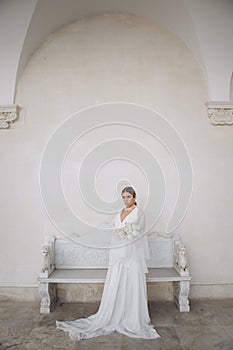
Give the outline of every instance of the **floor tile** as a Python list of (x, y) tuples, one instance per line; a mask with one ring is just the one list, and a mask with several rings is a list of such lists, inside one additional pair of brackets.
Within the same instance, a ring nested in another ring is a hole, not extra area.
[(99, 306), (99, 302), (91, 303), (71, 303), (57, 304), (54, 309), (50, 314), (40, 314), (39, 309), (39, 304), (35, 302), (16, 302), (4, 301), (0, 302), (0, 350), (64, 350), (90, 350), (112, 350), (116, 349), (131, 350), (202, 350), (233, 350), (233, 315), (232, 300), (220, 300), (206, 299), (198, 300), (192, 299), (190, 303), (191, 307), (191, 312), (180, 313), (173, 302), (148, 302), (151, 321), (162, 338), (150, 339), (131, 338), (117, 332), (104, 336), (87, 339), (83, 339), (75, 342), (69, 337), (68, 333), (56, 328), (56, 320), (73, 320), (91, 315), (97, 312)]
[(0, 350), (7, 350), (5, 349), (17, 350), (21, 349), (22, 345), (29, 335), (32, 330), (31, 328), (11, 328), (0, 327)]
[(181, 326), (176, 327), (176, 332), (180, 340), (181, 345), (183, 346), (184, 350), (233, 350), (233, 345), (226, 336), (223, 328), (216, 326), (208, 326), (204, 327), (200, 325), (193, 325), (191, 328), (190, 326), (184, 327), (179, 327)]

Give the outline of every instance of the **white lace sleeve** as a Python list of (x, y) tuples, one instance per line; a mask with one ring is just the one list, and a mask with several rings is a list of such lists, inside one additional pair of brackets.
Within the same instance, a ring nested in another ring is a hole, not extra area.
[(149, 246), (148, 241), (148, 237), (146, 232), (145, 234), (145, 214), (142, 208), (138, 207), (137, 216), (137, 222), (140, 226), (140, 233), (141, 238), (139, 238), (137, 244), (138, 254), (139, 254), (145, 259), (149, 259), (150, 257)]
[(137, 213), (137, 221), (141, 228), (141, 233), (144, 233), (145, 229), (145, 215), (143, 210), (141, 210), (143, 209), (139, 207)]

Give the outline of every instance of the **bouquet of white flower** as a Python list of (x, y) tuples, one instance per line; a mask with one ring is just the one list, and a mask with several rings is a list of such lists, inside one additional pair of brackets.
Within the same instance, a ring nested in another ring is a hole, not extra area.
[(140, 235), (140, 231), (141, 227), (139, 224), (132, 223), (128, 222), (130, 223), (124, 223), (124, 225), (120, 228), (118, 232), (119, 236), (122, 239), (124, 239), (129, 238), (127, 239), (132, 240), (136, 237)]

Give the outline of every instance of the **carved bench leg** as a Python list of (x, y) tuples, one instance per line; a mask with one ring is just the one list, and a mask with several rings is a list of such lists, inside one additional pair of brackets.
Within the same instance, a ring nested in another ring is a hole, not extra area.
[(189, 312), (190, 310), (189, 301), (188, 299), (190, 287), (190, 281), (180, 281), (178, 282), (173, 282), (173, 293), (175, 302), (180, 312)]
[(50, 313), (53, 306), (56, 303), (57, 299), (57, 285), (54, 283), (48, 284), (50, 283), (45, 282), (41, 282), (39, 286), (39, 293), (41, 298), (40, 313)]

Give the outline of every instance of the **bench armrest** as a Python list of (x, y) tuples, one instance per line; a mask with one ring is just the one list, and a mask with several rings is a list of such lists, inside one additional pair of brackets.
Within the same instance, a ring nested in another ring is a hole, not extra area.
[(48, 278), (55, 268), (55, 243), (56, 237), (54, 236), (45, 236), (45, 238), (43, 246), (43, 263), (42, 267), (39, 278)]
[(173, 257), (173, 264), (175, 269), (180, 275), (181, 276), (189, 276), (188, 264), (187, 259), (186, 253), (186, 249), (180, 237), (178, 236), (176, 236), (175, 240), (174, 238)]

